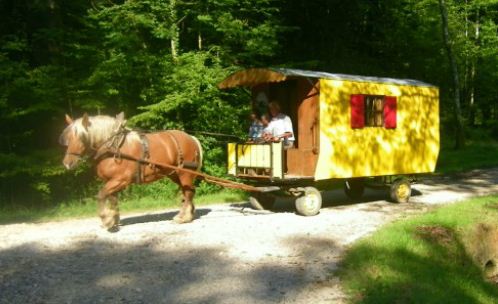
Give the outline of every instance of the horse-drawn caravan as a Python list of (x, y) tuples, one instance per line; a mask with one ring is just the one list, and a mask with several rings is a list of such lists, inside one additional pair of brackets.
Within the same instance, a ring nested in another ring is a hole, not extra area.
[(246, 180), (241, 183), (200, 173), (202, 158), (202, 147), (196, 138), (178, 130), (144, 133), (125, 128), (124, 116), (87, 116), (74, 120), (67, 115), (67, 127), (60, 137), (60, 143), (68, 147), (63, 162), (68, 169), (74, 167), (84, 155), (91, 157), (96, 164), (97, 174), (106, 183), (98, 195), (100, 216), (104, 227), (113, 230), (119, 226), (119, 212), (116, 193), (133, 183), (147, 183), (166, 176), (179, 185), (183, 195), (181, 210), (173, 219), (181, 224), (195, 219), (193, 200), (195, 179), (199, 178), (226, 187), (241, 189), (251, 193), (250, 204), (259, 209), (269, 208), (273, 203), (272, 191), (286, 192), (296, 196), (296, 210), (303, 215), (316, 215), (321, 207), (321, 194), (315, 187), (320, 180), (344, 180), (346, 194), (354, 198), (361, 196), (366, 185), (376, 184), (390, 189), (391, 197), (398, 202), (407, 202), (411, 194), (410, 181), (404, 176), (434, 171), (439, 150), (439, 115), (437, 87), (418, 81), (356, 76), (287, 69), (248, 69), (233, 74), (218, 85), (222, 89), (243, 86), (251, 88), (253, 110), (260, 115), (265, 113), (271, 100), (278, 102), (282, 112), (287, 114), (293, 124), (294, 146), (285, 150), (282, 142), (241, 142), (228, 144), (228, 174)]
[[(397, 202), (407, 202), (411, 192), (410, 182), (406, 176), (434, 171), (439, 151), (439, 93), (437, 87), (420, 81), (336, 74), (290, 69), (248, 69), (232, 74), (217, 86), (222, 89), (244, 86), (252, 90), (252, 109), (261, 115), (270, 100), (280, 103), (283, 112), (290, 116), (294, 126), (295, 147), (284, 150), (281, 142), (263, 143), (228, 143), (228, 173), (258, 185), (273, 186), (261, 189), (283, 190), (296, 196), (296, 210), (303, 215), (313, 215), (318, 213), (321, 206), (321, 194), (314, 186), (318, 180), (344, 180), (345, 192), (352, 198), (360, 198), (366, 185), (380, 185), (389, 190), (393, 200)], [(253, 192), (250, 204), (259, 209), (271, 208), (274, 197), (263, 192)]]

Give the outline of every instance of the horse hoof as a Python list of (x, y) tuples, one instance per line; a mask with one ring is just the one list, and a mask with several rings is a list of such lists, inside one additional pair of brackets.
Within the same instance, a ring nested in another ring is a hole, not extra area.
[(104, 218), (103, 220), (102, 218), (102, 223), (101, 227), (108, 230), (110, 232), (115, 232), (119, 230), (119, 220), (117, 220), (114, 218)]
[(193, 217), (181, 216), (178, 213), (173, 219), (174, 222), (180, 224), (189, 223), (193, 221)]
[(113, 226), (107, 229), (108, 232), (111, 233), (115, 233), (119, 231), (119, 229), (120, 231), (119, 226), (115, 225), (116, 226)]

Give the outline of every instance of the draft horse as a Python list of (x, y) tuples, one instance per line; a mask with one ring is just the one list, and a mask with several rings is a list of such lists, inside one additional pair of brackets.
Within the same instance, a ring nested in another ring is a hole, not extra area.
[(98, 201), (98, 211), (103, 227), (111, 231), (118, 230), (120, 220), (117, 193), (132, 183), (148, 183), (165, 177), (169, 178), (178, 185), (182, 192), (182, 204), (180, 210), (173, 220), (178, 223), (187, 223), (193, 221), (195, 212), (193, 201), (195, 190), (194, 182), (197, 175), (185, 171), (153, 165), (159, 163), (199, 171), (202, 165), (203, 151), (198, 139), (182, 131), (172, 130), (149, 133), (141, 133), (125, 128), (125, 116), (121, 113), (114, 117), (100, 115), (96, 116), (84, 116), (74, 120), (70, 116), (66, 115), (67, 126), (59, 138), (60, 144), (67, 147), (63, 162), (64, 166), (68, 169), (74, 168), (83, 157), (91, 157), (95, 163), (97, 175), (106, 183), (97, 195)]

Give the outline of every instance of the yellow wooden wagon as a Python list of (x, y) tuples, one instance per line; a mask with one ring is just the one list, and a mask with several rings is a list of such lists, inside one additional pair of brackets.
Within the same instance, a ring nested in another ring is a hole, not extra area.
[[(242, 70), (231, 75), (218, 85), (222, 89), (244, 86), (251, 89), (253, 110), (264, 109), (269, 101), (277, 101), (292, 121), (296, 140), (295, 147), (284, 151), (281, 143), (228, 143), (228, 173), (258, 185), (273, 186), (267, 189), (280, 189), (295, 195), (297, 212), (304, 215), (317, 215), (321, 206), (321, 194), (315, 187), (317, 181), (328, 180), (344, 180), (346, 194), (353, 198), (360, 197), (366, 184), (381, 184), (387, 186), (394, 202), (407, 202), (411, 192), (409, 176), (434, 171), (439, 151), (439, 89), (430, 84), (414, 80), (358, 76), (291, 69), (267, 68)], [(269, 208), (273, 201), (270, 195), (256, 194), (251, 197), (252, 206), (259, 208)]]

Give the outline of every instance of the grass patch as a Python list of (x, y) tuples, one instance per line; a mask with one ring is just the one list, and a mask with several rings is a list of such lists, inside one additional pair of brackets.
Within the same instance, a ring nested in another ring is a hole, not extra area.
[[(4, 224), (20, 222), (40, 222), (58, 220), (63, 220), (73, 218), (81, 218), (97, 216), (97, 203), (95, 199), (86, 199), (82, 201), (75, 201), (59, 205), (49, 208), (30, 208), (20, 207), (14, 208), (12, 207), (0, 209), (0, 224)], [(180, 204), (180, 197), (172, 198), (158, 199), (151, 196), (147, 196), (139, 199), (128, 199), (120, 200), (120, 210), (122, 214), (139, 212), (158, 211), (170, 208), (179, 208)], [(241, 191), (223, 189), (215, 193), (197, 195), (194, 200), (196, 206), (207, 205), (217, 203), (222, 203), (239, 202), (247, 200), (247, 194)]]
[(490, 139), (481, 140), (477, 139), (469, 139), (466, 146), (456, 151), (450, 143), (442, 145), (436, 168), (436, 172), (446, 174), (467, 171), (474, 169), (487, 168), (498, 166), (498, 141)]
[(344, 259), (339, 274), (353, 303), (495, 303), (498, 298), (498, 286), (485, 280), (483, 272), (471, 258), (465, 243), (473, 226), (479, 223), (496, 223), (498, 218), (498, 195), (468, 200), (454, 205), (442, 207), (430, 213), (407, 220), (394, 223), (382, 228), (373, 235), (353, 245)]

